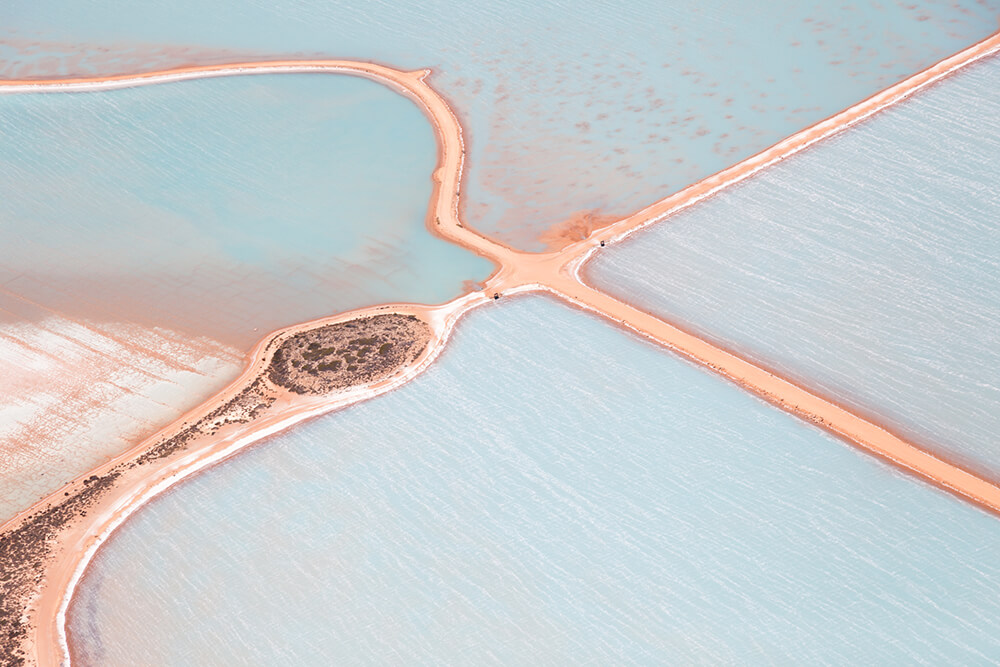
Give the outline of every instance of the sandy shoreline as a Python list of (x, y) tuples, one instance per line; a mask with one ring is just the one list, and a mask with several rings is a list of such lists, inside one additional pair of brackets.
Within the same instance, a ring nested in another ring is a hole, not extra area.
[[(166, 467), (155, 468), (138, 484), (119, 485), (94, 508), (87, 506), (87, 520), (78, 515), (74, 523), (59, 533), (50, 558), (43, 566), (44, 582), (32, 607), (27, 609), (32, 635), (25, 643), (29, 661), (47, 665), (64, 664), (70, 659), (65, 634), (65, 614), (77, 581), (90, 558), (111, 531), (143, 503), (182, 478), (233, 453), (243, 447), (302, 420), (388, 391), (419, 373), (438, 354), (454, 321), (466, 310), (489, 300), (484, 292), (476, 292), (439, 307), (381, 305), (291, 327), (271, 335), (254, 348), (249, 366), (229, 387), (130, 450), (67, 485), (1, 526), (0, 534), (12, 531), (39, 513), (57, 505), (92, 479), (136, 458), (152, 444), (178, 432), (223, 406), (263, 371), (268, 346), (276, 337), (312, 329), (337, 321), (386, 312), (416, 314), (431, 323), (436, 333), (421, 358), (401, 375), (372, 386), (362, 387), (327, 397), (308, 399), (296, 397), (274, 416), (254, 421), (250, 427), (222, 429), (218, 434), (187, 446), (190, 451)], [(431, 231), (500, 264), (511, 259), (512, 250), (466, 229), (458, 219), (458, 206), (464, 151), (460, 125), (443, 99), (424, 82), (429, 70), (406, 72), (370, 63), (328, 60), (320, 61), (277, 61), (233, 64), (210, 67), (186, 67), (145, 74), (63, 80), (0, 81), (0, 93), (87, 92), (211, 77), (265, 73), (331, 73), (361, 76), (379, 81), (416, 102), (430, 119), (439, 138), (438, 163), (433, 174), (434, 189), (426, 223)]]
[[(35, 611), (39, 620), (36, 628), (34, 651), (39, 664), (63, 665), (69, 653), (65, 629), (66, 616), (75, 588), (96, 551), (117, 527), (149, 500), (183, 479), (226, 458), (241, 449), (303, 421), (380, 395), (401, 386), (423, 371), (441, 351), (456, 321), (468, 310), (489, 301), (481, 292), (462, 297), (442, 306), (430, 307), (406, 304), (380, 306), (294, 326), (274, 333), (259, 344), (254, 351), (252, 364), (241, 377), (211, 401), (188, 413), (163, 432), (160, 439), (181, 427), (205, 418), (263, 373), (269, 362), (274, 349), (273, 341), (295, 333), (368, 315), (383, 313), (414, 314), (432, 326), (432, 339), (415, 362), (385, 380), (325, 396), (305, 396), (286, 394), (269, 410), (249, 423), (224, 426), (216, 433), (191, 442), (181, 456), (168, 458), (139, 477), (119, 484), (93, 508), (88, 508), (88, 521), (77, 523), (61, 533), (58, 556), (46, 571), (46, 592), (63, 593), (40, 596)], [(100, 475), (148, 450), (147, 442), (89, 473)]]
[[(65, 634), (65, 615), (75, 587), (90, 558), (111, 532), (142, 504), (177, 481), (220, 460), (247, 445), (305, 419), (384, 393), (410, 380), (430, 364), (443, 347), (455, 322), (464, 313), (498, 295), (539, 290), (553, 293), (572, 304), (601, 315), (707, 367), (780, 408), (813, 423), (937, 485), (1000, 514), (1000, 487), (920, 450), (877, 425), (850, 412), (832, 402), (666, 322), (586, 285), (580, 269), (593, 252), (747, 177), (884, 109), (964, 66), (1000, 50), (1000, 32), (910, 78), (788, 138), (766, 150), (552, 253), (523, 253), (485, 237), (463, 225), (458, 214), (465, 152), (460, 124), (443, 98), (424, 81), (429, 71), (403, 72), (375, 64), (333, 60), (282, 61), (182, 68), (136, 75), (66, 80), (0, 82), (0, 92), (91, 91), (208, 77), (264, 73), (325, 72), (365, 76), (385, 83), (420, 104), (437, 131), (439, 160), (433, 175), (434, 187), (427, 223), (431, 232), (496, 262), (500, 267), (481, 292), (470, 294), (442, 306), (392, 305), (374, 307), (285, 329), (260, 342), (251, 355), (252, 363), (229, 388), (148, 440), (90, 473), (98, 475), (138, 456), (153, 443), (210, 414), (262, 373), (274, 338), (362, 315), (391, 312), (416, 314), (431, 324), (435, 334), (419, 360), (388, 380), (325, 397), (287, 399), (265, 417), (247, 424), (228, 426), (188, 447), (181, 456), (166, 459), (140, 478), (115, 486), (85, 521), (78, 519), (59, 535), (33, 611), (30, 657), (43, 665), (65, 664), (69, 657)], [(1, 527), (0, 532), (10, 531), (36, 511), (63, 498), (63, 489)], [(83, 482), (81, 477), (69, 485), (78, 490)]]

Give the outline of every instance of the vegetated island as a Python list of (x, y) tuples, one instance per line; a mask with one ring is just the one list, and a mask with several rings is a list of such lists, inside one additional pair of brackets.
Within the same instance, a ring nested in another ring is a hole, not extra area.
[(250, 381), (236, 390), (220, 405), (199, 418), (107, 470), (82, 479), (63, 490), (63, 496), (23, 517), (17, 526), (0, 535), (0, 664), (7, 666), (27, 665), (32, 619), (47, 565), (58, 549), (75, 548), (76, 544), (65, 545), (61, 537), (107, 497), (109, 492), (130, 479), (145, 477), (152, 466), (168, 466), (172, 461), (184, 457), (195, 442), (218, 436), (224, 428), (247, 424), (266, 417), (269, 410), (290, 394), (321, 397), (359, 387), (374, 385), (420, 360), (434, 334), (430, 326), (414, 314), (390, 313), (355, 318), (273, 337), (264, 350), (264, 365)]
[(413, 363), (422, 352), (430, 338), (430, 330), (425, 323), (413, 315), (385, 314), (326, 326), (300, 333), (286, 340), (274, 353), (266, 375), (275, 384), (299, 394), (322, 394), (352, 386), (376, 381), (401, 366)]

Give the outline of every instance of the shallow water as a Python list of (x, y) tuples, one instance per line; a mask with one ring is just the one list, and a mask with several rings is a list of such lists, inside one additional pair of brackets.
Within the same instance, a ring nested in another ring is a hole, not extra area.
[(579, 663), (756, 664), (987, 664), (1000, 658), (1000, 521), (953, 497), (923, 484), (633, 336), (546, 298), (524, 297), (476, 310), (461, 324), (442, 357), (424, 374), (395, 392), (301, 426), (190, 480), (140, 511), (103, 548), (83, 581), (69, 615), (76, 664), (575, 664)]
[[(133, 324), (79, 322), (45, 313), (30, 321), (0, 326), (0, 522), (29, 507), (76, 476), (95, 468), (201, 403), (238, 375), (244, 364), (242, 352), (204, 338), (191, 338), (163, 328), (149, 329)], [(0, 293), (0, 310), (5, 312), (26, 304)]]
[(732, 0), (610, 3), (417, 1), (287, 0), (248, 3), (234, 0), (117, 1), (9, 0), (0, 11), (0, 66), (5, 77), (134, 71), (187, 63), (300, 54), (376, 60), (403, 68), (434, 67), (433, 83), (454, 103), (470, 136), (467, 208), (471, 224), (526, 248), (538, 248), (537, 235), (580, 209), (625, 215), (765, 147), (988, 35), (996, 29), (1000, 5), (993, 0), (918, 0), (906, 3), (791, 1), (749, 3)]
[(0, 234), (12, 250), (0, 260), (0, 278), (7, 289), (65, 313), (95, 319), (169, 326), (246, 347), (275, 328), (351, 309), (389, 301), (445, 302), (462, 292), (465, 279), (485, 279), (491, 264), (433, 236), (424, 228), (437, 154), (432, 125), (412, 102), (382, 85), (354, 77), (335, 75), (254, 75), (92, 93), (0, 96), (0, 155), (4, 156), (3, 198), (0, 202)]
[(644, 232), (598, 257), (587, 270), (596, 283), (623, 298), (713, 338), (891, 426), (895, 431), (962, 463), (1000, 478), (1000, 231), (1000, 191), (1000, 60), (991, 58), (818, 147), (812, 148)]
[(413, 103), (380, 84), (352, 77), (328, 75), (264, 75), (187, 82), (99, 93), (0, 96), (0, 361), (0, 520), (144, 438), (221, 388), (241, 370), (245, 352), (269, 330), (385, 301), (444, 302), (465, 291), (465, 280), (486, 278), (491, 264), (433, 236), (424, 227), (437, 151), (432, 126)]

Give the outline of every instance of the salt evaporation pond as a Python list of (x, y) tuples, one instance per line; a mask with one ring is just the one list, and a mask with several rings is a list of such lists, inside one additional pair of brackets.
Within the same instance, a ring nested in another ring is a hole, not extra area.
[(431, 124), (412, 102), (379, 83), (341, 75), (255, 75), (95, 93), (0, 95), (0, 284), (0, 521), (146, 437), (213, 394), (239, 373), (250, 345), (275, 328), (359, 307), (391, 301), (444, 302), (466, 290), (465, 280), (487, 277), (491, 264), (432, 236), (425, 227), (437, 147)]
[(1000, 478), (1000, 231), (1000, 190), (1000, 60), (995, 58), (971, 68), (851, 130), (763, 172), (599, 255), (587, 272), (604, 289), (722, 343), (890, 426), (894, 431), (963, 464)]
[(69, 619), (75, 664), (578, 664), (582, 663), (755, 664), (988, 664), (1000, 658), (1000, 523), (992, 516), (898, 471), (642, 340), (544, 297), (521, 297), (473, 312), (460, 326), (443, 355), (425, 374), (395, 392), (296, 428), (194, 478), (140, 510), (100, 551), (71, 608)]
[(0, 264), (0, 279), (8, 290), (62, 312), (98, 320), (133, 321), (179, 329), (247, 347), (274, 328), (386, 301), (444, 302), (463, 292), (463, 280), (486, 278), (491, 264), (431, 235), (425, 226), (437, 156), (433, 127), (414, 103), (385, 86), (353, 76), (315, 75), (247, 75), (90, 93), (0, 96), (0, 153), (4, 161), (0, 233), (10, 249)]
[(469, 174), (464, 192), (471, 223), (522, 247), (538, 249), (540, 232), (580, 210), (624, 215), (719, 170), (983, 38), (996, 29), (1000, 5), (996, 0), (831, 3), (819, 0), (749, 3), (738, 0), (608, 3), (513, 0), (509, 2), (324, 0), (276, 0), (248, 3), (241, 0), (135, 0), (124, 4), (116, 0), (8, 0), (0, 12), (0, 67), (5, 77), (121, 72), (258, 57), (271, 58), (297, 54), (373, 60), (403, 68), (434, 67), (433, 83), (453, 102), (469, 134)]

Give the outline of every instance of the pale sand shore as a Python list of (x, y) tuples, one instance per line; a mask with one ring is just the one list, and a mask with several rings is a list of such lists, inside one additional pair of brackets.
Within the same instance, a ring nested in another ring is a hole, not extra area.
[[(91, 509), (85, 522), (79, 518), (58, 535), (55, 554), (48, 562), (31, 621), (30, 658), (43, 665), (67, 664), (69, 659), (64, 630), (66, 608), (76, 584), (89, 559), (114, 528), (143, 503), (184, 476), (224, 458), (241, 447), (309, 417), (391, 390), (416, 375), (435, 358), (455, 321), (469, 309), (497, 295), (542, 290), (608, 318), (711, 369), (770, 402), (991, 511), (1000, 513), (1000, 488), (972, 474), (915, 447), (882, 428), (813, 393), (655, 317), (584, 284), (579, 271), (591, 253), (708, 196), (903, 99), (960, 68), (1000, 49), (999, 33), (834, 116), (800, 132), (758, 154), (556, 252), (538, 254), (519, 252), (464, 227), (458, 212), (464, 152), (460, 125), (445, 101), (424, 80), (429, 71), (404, 72), (373, 64), (331, 60), (285, 61), (184, 68), (139, 75), (57, 81), (0, 81), (0, 91), (33, 92), (98, 90), (203, 77), (272, 72), (332, 72), (365, 76), (387, 83), (420, 104), (436, 128), (439, 139), (439, 162), (433, 176), (435, 187), (427, 224), (431, 231), (496, 262), (501, 267), (487, 282), (485, 292), (471, 294), (438, 308), (418, 306), (383, 306), (356, 312), (350, 316), (382, 312), (413, 313), (428, 320), (436, 334), (417, 363), (387, 381), (326, 397), (285, 397), (268, 415), (251, 423), (225, 427), (126, 483), (118, 484)], [(271, 336), (255, 350), (251, 367), (229, 389), (159, 434), (163, 438), (227, 402), (263, 369)], [(348, 317), (343, 316), (290, 328), (279, 335), (304, 330)], [(147, 441), (115, 461), (133, 460), (154, 441)], [(62, 499), (59, 493), (39, 504), (39, 508)], [(1, 531), (17, 527), (9, 522)]]
[[(442, 350), (454, 324), (466, 311), (489, 301), (482, 293), (473, 293), (441, 306), (393, 304), (369, 308), (290, 327), (269, 336), (253, 350), (251, 364), (237, 380), (211, 400), (188, 413), (156, 436), (89, 473), (100, 477), (137, 459), (152, 444), (173, 437), (186, 426), (203, 420), (228, 403), (263, 374), (277, 346), (275, 342), (304, 331), (369, 315), (392, 313), (415, 315), (431, 326), (432, 338), (414, 363), (383, 380), (324, 396), (309, 396), (280, 391), (276, 402), (248, 423), (226, 423), (214, 432), (189, 441), (179, 456), (169, 456), (124, 474), (115, 481), (114, 487), (94, 504), (87, 507), (86, 521), (74, 521), (59, 533), (57, 547), (45, 571), (45, 585), (35, 605), (36, 625), (31, 650), (38, 665), (68, 664), (69, 653), (65, 630), (66, 611), (79, 579), (98, 548), (117, 527), (151, 498), (190, 475), (220, 461), (247, 446), (302, 421), (382, 394), (402, 385), (424, 370)], [(53, 503), (62, 499), (61, 492), (47, 500)], [(82, 484), (82, 478), (69, 486)]]

